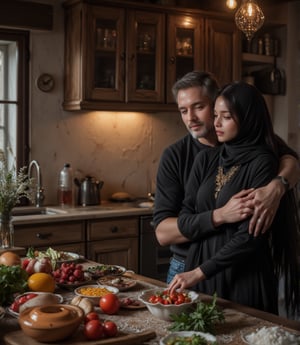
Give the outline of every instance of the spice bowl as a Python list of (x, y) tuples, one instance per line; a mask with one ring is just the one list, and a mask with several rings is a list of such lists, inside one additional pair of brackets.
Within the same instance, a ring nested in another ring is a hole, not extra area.
[(150, 297), (156, 294), (163, 293), (164, 289), (157, 289), (157, 288), (142, 292), (139, 296), (138, 299), (147, 306), (148, 309), (151, 314), (156, 317), (163, 320), (168, 321), (172, 320), (172, 315), (176, 315), (189, 310), (189, 309), (193, 309), (195, 303), (199, 301), (199, 296), (196, 292), (192, 291), (184, 291), (189, 295), (190, 301), (185, 303), (177, 304), (172, 304), (152, 303), (148, 301)]
[(69, 337), (77, 330), (84, 317), (84, 313), (82, 309), (76, 306), (63, 304), (54, 304), (46, 306), (32, 307), (24, 310), (19, 316), (19, 325), (25, 334), (39, 342), (53, 342), (60, 341)]
[(77, 296), (84, 297), (90, 299), (93, 303), (93, 304), (98, 306), (99, 304), (100, 298), (109, 293), (119, 294), (119, 290), (118, 288), (106, 285), (99, 285), (94, 284), (92, 285), (86, 285), (79, 287), (74, 290), (74, 292)]

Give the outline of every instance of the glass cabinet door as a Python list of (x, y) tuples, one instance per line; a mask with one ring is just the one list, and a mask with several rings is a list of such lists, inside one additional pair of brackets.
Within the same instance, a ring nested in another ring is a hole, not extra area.
[(164, 44), (165, 40), (164, 37), (165, 33), (164, 24), (164, 15), (157, 13), (148, 13), (140, 11), (131, 11), (128, 17), (128, 33), (127, 40), (128, 44), (126, 64), (126, 74), (127, 72), (126, 85), (127, 92), (126, 101), (152, 102), (164, 102), (164, 50), (165, 52)]
[(91, 7), (87, 16), (90, 30), (87, 32), (86, 43), (87, 51), (82, 53), (87, 55), (86, 78), (87, 85), (86, 90), (87, 98), (96, 100), (119, 101), (124, 101), (125, 96), (124, 81), (125, 56), (124, 33), (125, 10), (121, 9), (95, 7)]
[(194, 70), (199, 70), (204, 68), (204, 41), (203, 22), (202, 18), (189, 16), (182, 16), (170, 15), (168, 18), (168, 31), (170, 35), (168, 42), (167, 78), (167, 103), (173, 103), (174, 101), (173, 96), (171, 91), (173, 84), (185, 74)]

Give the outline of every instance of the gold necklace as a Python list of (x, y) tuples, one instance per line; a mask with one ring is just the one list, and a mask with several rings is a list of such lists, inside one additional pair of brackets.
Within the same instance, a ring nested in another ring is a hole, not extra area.
[(215, 197), (216, 200), (217, 198), (219, 193), (225, 184), (230, 181), (230, 180), (235, 173), (236, 173), (240, 166), (232, 166), (229, 171), (225, 174), (223, 172), (223, 167), (219, 166), (218, 168), (218, 172), (216, 176)]

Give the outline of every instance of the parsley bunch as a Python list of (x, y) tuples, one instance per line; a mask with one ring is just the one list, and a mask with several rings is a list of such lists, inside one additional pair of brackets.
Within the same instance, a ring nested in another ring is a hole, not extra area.
[(27, 284), (27, 280), (28, 276), (26, 271), (22, 269), (19, 265), (12, 266), (0, 265), (0, 305), (4, 306), (9, 304), (13, 301), (15, 293), (21, 293), (25, 292), (28, 288)]
[(189, 313), (183, 312), (177, 315), (173, 315), (171, 316), (173, 323), (168, 330), (175, 331), (197, 331), (206, 332), (214, 334), (215, 332), (215, 324), (218, 322), (223, 322), (225, 319), (223, 312), (217, 309), (216, 302), (216, 294), (214, 294), (212, 302), (207, 304), (208, 303), (198, 302), (195, 310)]

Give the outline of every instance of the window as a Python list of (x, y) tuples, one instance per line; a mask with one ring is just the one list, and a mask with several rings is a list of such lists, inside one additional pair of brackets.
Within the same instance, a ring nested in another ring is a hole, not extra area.
[(29, 50), (29, 35), (28, 31), (16, 30), (0, 29), (0, 148), (5, 152), (10, 164), (15, 164), (18, 170), (22, 166), (27, 165), (28, 161), (28, 153), (29, 149), (28, 144), (28, 102), (29, 80), (28, 74), (29, 68), (28, 54)]

